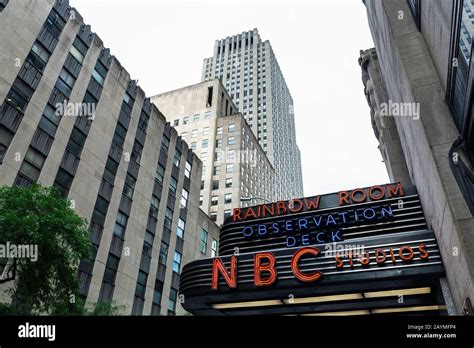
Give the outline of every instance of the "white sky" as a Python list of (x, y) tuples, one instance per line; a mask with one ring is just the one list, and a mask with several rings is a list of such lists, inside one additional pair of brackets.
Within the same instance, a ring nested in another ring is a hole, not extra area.
[(256, 28), (263, 40), (270, 40), (294, 100), (297, 140), (301, 151), (305, 196), (385, 183), (389, 181), (371, 126), (369, 110), (363, 91), (360, 68), (358, 64), (359, 50), (373, 47), (364, 6), (361, 0), (310, 0), (305, 1), (247, 0), (234, 1), (130, 0), (70, 0), (70, 4), (75, 7), (115, 56), (149, 96), (200, 82), (203, 58), (212, 56), (215, 40)]

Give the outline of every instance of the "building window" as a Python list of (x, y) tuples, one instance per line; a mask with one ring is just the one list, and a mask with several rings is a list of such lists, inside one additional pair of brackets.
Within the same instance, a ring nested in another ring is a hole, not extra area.
[(217, 139), (216, 142), (216, 146), (214, 147), (219, 148), (222, 146), (222, 139)]
[(226, 219), (232, 215), (232, 211), (229, 209), (227, 210), (225, 210), (224, 213), (224, 219)]
[(183, 188), (181, 196), (180, 204), (181, 208), (186, 208), (187, 206), (187, 204), (189, 193), (186, 189)]
[[(211, 87), (208, 87), (207, 103), (206, 105), (207, 107), (211, 107), (212, 105), (213, 90), (213, 86), (209, 86)], [(208, 113), (207, 111), (206, 114)], [(210, 115), (210, 112), (209, 113)]]
[(175, 314), (176, 307), (177, 293), (179, 292), (171, 287), (170, 292), (168, 307), (168, 314), (172, 315)]
[(233, 124), (229, 124), (228, 127), (228, 132), (231, 133), (229, 132), (234, 132), (235, 130), (235, 124), (231, 123)]
[(123, 194), (130, 199), (134, 198), (133, 197), (134, 190), (135, 184), (136, 181), (134, 177), (128, 173), (127, 173), (123, 190)]
[(176, 149), (174, 154), (173, 163), (175, 166), (179, 168), (181, 156), (181, 152), (177, 149)]
[(190, 179), (191, 172), (192, 168), (192, 166), (190, 162), (186, 161), (185, 167), (185, 171), (184, 173), (186, 178)]
[(164, 136), (162, 140), (161, 147), (161, 151), (164, 151), (162, 152), (167, 153), (169, 148), (170, 139), (165, 136)]
[(229, 194), (225, 194), (224, 199), (224, 203), (227, 204), (232, 202), (232, 194), (228, 193)]
[(197, 137), (198, 133), (198, 131), (199, 130), (195, 129), (191, 131), (193, 132), (192, 133), (191, 137), (193, 138)]
[(220, 175), (220, 165), (217, 165), (215, 166), (214, 167), (213, 175)]
[(173, 125), (174, 127), (179, 126), (179, 119), (175, 119), (173, 122)]
[(158, 213), (159, 206), (160, 202), (159, 198), (153, 194), (152, 195), (152, 196), (150, 204), (150, 214), (155, 217), (157, 217)]
[(234, 160), (235, 150), (228, 150), (227, 153), (227, 162), (231, 163), (235, 161)]
[(212, 190), (218, 190), (219, 188), (219, 180), (213, 180), (212, 183)]
[(217, 213), (215, 212), (211, 212), (209, 216), (210, 216), (211, 221), (212, 221), (216, 222), (217, 220)]
[(152, 315), (158, 315), (160, 310), (160, 307), (162, 296), (163, 282), (158, 280), (155, 281), (155, 286), (153, 294), (152, 303), (153, 301), (152, 310)]
[(155, 173), (155, 178), (158, 182), (162, 184), (163, 182), (164, 175), (165, 171), (165, 168), (160, 164), (159, 163), (157, 169)]
[(217, 135), (221, 135), (223, 131), (223, 127), (217, 127), (216, 132)]
[(197, 143), (195, 142), (191, 142), (191, 149), (194, 151), (196, 151), (197, 145)]
[(172, 268), (173, 272), (178, 273), (179, 275), (180, 270), (182, 255), (180, 252), (176, 251), (175, 251)]
[(193, 122), (198, 122), (200, 119), (200, 115), (199, 114), (195, 114), (193, 117)]
[(166, 266), (167, 260), (168, 248), (169, 248), (168, 244), (162, 241), (161, 244), (159, 258), (159, 263)]
[(209, 133), (209, 128), (211, 127), (204, 127), (203, 130), (203, 135), (208, 135)]
[(232, 186), (232, 178), (226, 178), (225, 183), (225, 187), (227, 188), (231, 188)]
[(203, 202), (203, 196), (201, 195), (200, 194), (199, 205), (202, 206)]
[(233, 163), (230, 163), (226, 164), (226, 173), (232, 173), (233, 169)]
[(203, 149), (208, 147), (208, 139), (203, 139), (202, 142), (202, 146), (201, 146)]
[(209, 119), (211, 117), (211, 113), (212, 112), (209, 111), (205, 112), (204, 117), (204, 119)]
[(139, 271), (137, 280), (137, 284), (136, 288), (135, 295), (141, 298), (144, 298), (146, 289), (146, 285), (148, 276), (148, 274), (142, 271)]
[(179, 218), (178, 222), (177, 233), (177, 237), (183, 239), (185, 227), (185, 221), (180, 218)]
[(128, 221), (128, 216), (120, 211), (118, 211), (116, 222), (113, 233), (120, 238), (123, 239), (125, 233), (125, 229)]
[(21, 88), (24, 87), (19, 84), (21, 83), (17, 83), (18, 79), (12, 86), (7, 96), (6, 101), (6, 102), (18, 111), (24, 113), (25, 110), (28, 103), (29, 99), (28, 95), (23, 92), (22, 90), (27, 88)]
[(232, 145), (235, 144), (235, 138), (236, 137), (232, 136), (228, 138), (228, 145)]
[(189, 116), (184, 116), (183, 119), (183, 125), (187, 125), (189, 122)]
[(101, 76), (95, 68), (92, 73), (92, 77), (96, 80), (96, 82), (102, 86), (103, 86), (105, 80), (104, 77)]
[(217, 255), (217, 250), (218, 244), (217, 240), (213, 239), (212, 238), (211, 247), (211, 257), (216, 257)]
[(206, 254), (207, 250), (208, 232), (204, 229), (202, 229), (201, 233), (200, 250), (201, 253)]
[(7, 5), (9, 1), (10, 0), (0, 0), (0, 12), (2, 12)]
[(214, 206), (218, 205), (218, 196), (212, 196), (211, 199), (211, 205)]
[(420, 0), (408, 0), (408, 3), (416, 22), (418, 28), (420, 28), (421, 13), (420, 12)]
[(165, 228), (171, 229), (173, 215), (173, 211), (169, 208), (167, 206), (165, 213), (164, 224)]
[(170, 193), (173, 193), (171, 194), (175, 195), (177, 187), (177, 180), (173, 177), (171, 175), (169, 183), (169, 189)]

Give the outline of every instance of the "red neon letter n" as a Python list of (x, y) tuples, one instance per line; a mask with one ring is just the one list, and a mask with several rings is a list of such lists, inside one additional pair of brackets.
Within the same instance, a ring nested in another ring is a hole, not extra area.
[(218, 288), (219, 272), (221, 273), (225, 281), (230, 288), (236, 288), (237, 282), (237, 276), (236, 278), (237, 270), (237, 256), (231, 256), (231, 266), (230, 275), (227, 271), (223, 263), (220, 258), (214, 258), (213, 262), (212, 277), (212, 289), (215, 290)]

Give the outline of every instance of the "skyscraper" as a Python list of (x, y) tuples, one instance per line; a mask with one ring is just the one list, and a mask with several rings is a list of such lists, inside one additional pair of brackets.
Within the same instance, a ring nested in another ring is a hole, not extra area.
[[(194, 152), (202, 161), (203, 165), (200, 198), (200, 207), (211, 219), (219, 224), (223, 223), (225, 218), (231, 215), (232, 209), (254, 204), (261, 200), (271, 201), (275, 200), (274, 187), (274, 169), (247, 123), (241, 114), (236, 111), (236, 106), (218, 78), (153, 96), (151, 100), (172, 124), (182, 139), (186, 141)], [(241, 197), (252, 197), (259, 200), (248, 202), (241, 202)]]
[(303, 189), (300, 152), (296, 140), (293, 100), (269, 41), (264, 41), (260, 38), (258, 30), (253, 30), (215, 41), (213, 56), (203, 60), (202, 80), (207, 81), (216, 78), (220, 78), (239, 110), (244, 116), (275, 169), (276, 199), (289, 199), (303, 196)]

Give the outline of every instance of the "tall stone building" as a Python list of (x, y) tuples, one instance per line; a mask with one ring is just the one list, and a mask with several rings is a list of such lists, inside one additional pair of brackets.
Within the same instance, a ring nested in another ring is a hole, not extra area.
[(254, 204), (260, 201), (241, 202), (242, 197), (251, 197), (271, 201), (275, 200), (274, 170), (271, 164), (246, 121), (238, 111), (234, 103), (219, 79), (214, 79), (151, 97), (151, 101), (159, 108), (176, 129), (180, 135), (203, 162), (202, 178), (200, 199), (201, 209), (220, 225), (224, 219), (232, 214), (232, 209)]
[[(20, 0), (4, 2), (0, 13), (0, 185), (29, 185), (34, 182), (58, 187), (63, 196), (73, 200), (76, 212), (90, 222), (91, 240), (95, 248), (94, 257), (79, 264), (80, 294), (89, 301), (112, 300), (126, 307), (125, 314), (172, 314), (183, 311), (177, 298), (181, 265), (199, 257), (210, 256), (217, 250), (218, 228), (198, 207), (202, 164), (141, 89), (90, 28), (76, 10), (70, 7), (67, 0), (49, 0), (35, 1)], [(4, 292), (10, 284), (5, 282), (2, 286), (2, 301), (9, 301)]]
[(452, 294), (453, 306), (452, 314), (473, 314), (472, 303), (474, 299), (474, 137), (473, 94), (472, 36), (474, 32), (474, 18), (472, 0), (443, 1), (429, 0), (395, 0), (391, 1), (365, 0), (369, 24), (376, 49), (361, 51), (360, 61), (366, 94), (371, 110), (372, 123), (391, 180), (416, 185), (429, 228), (435, 232), (446, 272), (445, 289)]
[(212, 57), (204, 59), (203, 64), (202, 77), (203, 81), (219, 78), (222, 82), (237, 106), (238, 110), (242, 113), (263, 149), (274, 166), (276, 178), (276, 199), (289, 199), (303, 196), (303, 185), (300, 152), (296, 142), (296, 137), (293, 100), (275, 55), (269, 41), (262, 41), (257, 29), (253, 30), (219, 40), (216, 40)]

